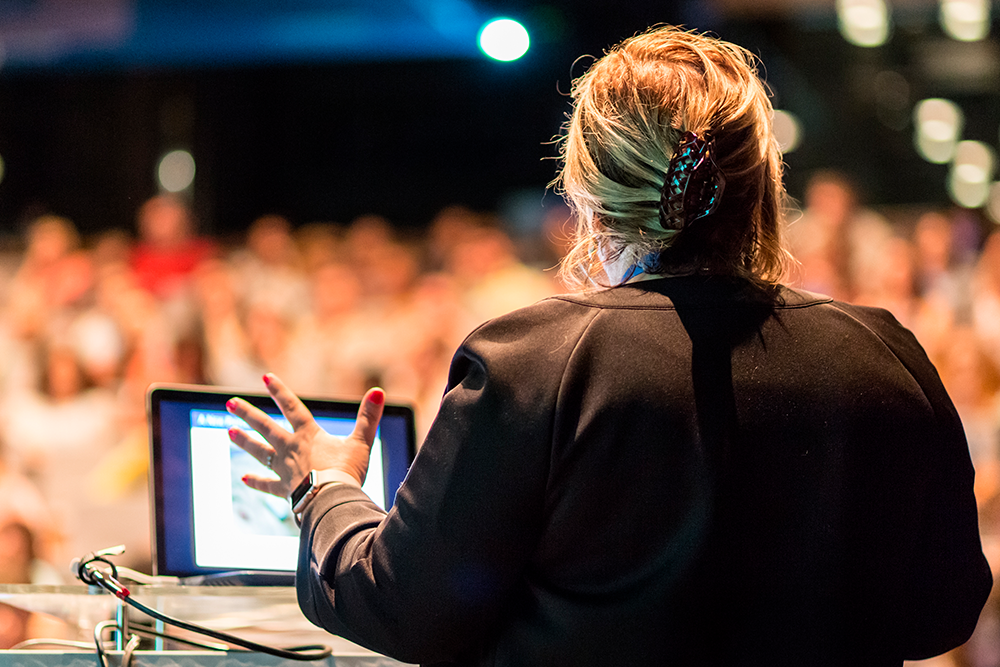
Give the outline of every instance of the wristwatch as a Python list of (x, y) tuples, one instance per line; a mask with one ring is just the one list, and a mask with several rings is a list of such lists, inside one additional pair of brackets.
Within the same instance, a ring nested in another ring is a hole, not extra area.
[(307, 505), (318, 493), (322, 487), (328, 484), (342, 482), (341, 473), (334, 469), (311, 470), (298, 486), (291, 492), (289, 499), (296, 525), (301, 525), (301, 515)]

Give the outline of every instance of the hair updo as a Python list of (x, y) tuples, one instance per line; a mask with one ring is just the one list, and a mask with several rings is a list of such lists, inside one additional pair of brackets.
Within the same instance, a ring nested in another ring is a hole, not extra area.
[[(789, 256), (781, 242), (781, 221), (785, 203), (781, 156), (770, 125), (773, 110), (763, 83), (757, 76), (756, 59), (744, 48), (717, 39), (664, 25), (624, 41), (592, 65), (572, 86), (573, 112), (559, 143), (563, 166), (555, 184), (575, 211), (577, 222), (573, 247), (563, 261), (561, 275), (571, 286), (586, 286), (603, 275), (603, 260), (617, 260), (626, 267), (652, 255), (658, 259), (650, 270), (669, 275), (712, 273), (740, 276), (769, 285), (781, 280)], [(687, 132), (714, 141), (714, 159), (725, 180), (725, 190), (715, 213), (677, 229), (663, 226), (659, 206), (668, 168), (682, 136)]]

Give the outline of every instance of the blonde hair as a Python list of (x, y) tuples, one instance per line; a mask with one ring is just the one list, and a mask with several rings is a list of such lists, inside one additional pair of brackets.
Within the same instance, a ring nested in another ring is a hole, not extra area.
[[(554, 184), (575, 211), (577, 223), (573, 247), (563, 261), (560, 274), (569, 286), (582, 287), (594, 282), (603, 273), (602, 259), (621, 260), (625, 267), (655, 252), (660, 257), (656, 270), (667, 274), (718, 273), (743, 276), (759, 283), (774, 284), (782, 278), (789, 255), (782, 246), (780, 228), (785, 201), (781, 155), (771, 129), (772, 108), (765, 87), (757, 75), (757, 61), (747, 50), (724, 41), (665, 25), (626, 40), (598, 60), (572, 85), (573, 113), (559, 141), (563, 167)], [(717, 212), (679, 230), (663, 227), (658, 203), (671, 159), (684, 132), (715, 140), (715, 160), (725, 179), (725, 188)]]

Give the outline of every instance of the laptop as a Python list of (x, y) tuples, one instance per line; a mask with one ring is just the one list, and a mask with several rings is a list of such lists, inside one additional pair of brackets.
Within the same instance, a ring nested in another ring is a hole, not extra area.
[[(226, 412), (226, 400), (238, 395), (272, 416), (287, 429), (292, 430), (269, 395), (209, 386), (160, 384), (151, 386), (146, 395), (151, 449), (150, 481), (152, 517), (152, 547), (154, 575), (175, 577), (184, 585), (293, 585), (298, 553), (298, 531), (288, 500), (250, 489), (240, 480), (247, 473), (271, 474), (261, 463), (228, 440), (228, 429), (234, 426), (250, 431), (248, 424)], [(384, 509), (390, 508), (415, 454), (414, 410), (406, 405), (386, 404), (375, 442), (363, 490)], [(359, 406), (358, 401), (302, 398), (321, 428), (334, 435), (347, 435), (352, 431)]]

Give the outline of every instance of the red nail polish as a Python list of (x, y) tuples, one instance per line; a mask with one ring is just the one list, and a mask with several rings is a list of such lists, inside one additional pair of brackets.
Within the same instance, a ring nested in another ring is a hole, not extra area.
[(383, 390), (379, 389), (373, 391), (369, 399), (374, 403), (378, 405), (382, 405), (385, 400), (385, 394)]
[(226, 402), (226, 406), (228, 410), (232, 410), (236, 408), (236, 403), (235, 399), (230, 399)]
[(248, 475), (244, 475), (241, 479), (242, 482), (245, 483), (247, 482), (249, 476)]
[(263, 377), (263, 381), (266, 386), (269, 386), (271, 382), (270, 374), (265, 374)]

